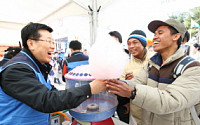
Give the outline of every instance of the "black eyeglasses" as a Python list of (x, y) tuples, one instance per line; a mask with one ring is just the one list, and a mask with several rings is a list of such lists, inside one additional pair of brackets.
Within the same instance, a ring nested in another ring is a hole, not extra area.
[(55, 41), (54, 40), (46, 39), (47, 40), (41, 39), (32, 39), (30, 40), (40, 41), (44, 41), (50, 44), (51, 44), (55, 45)]

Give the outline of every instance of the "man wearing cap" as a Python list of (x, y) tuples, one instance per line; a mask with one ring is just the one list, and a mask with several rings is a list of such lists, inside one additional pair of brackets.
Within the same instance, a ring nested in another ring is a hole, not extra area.
[[(156, 20), (149, 23), (148, 28), (150, 31), (154, 33), (153, 42), (153, 48), (157, 53), (153, 56), (145, 67), (141, 69), (140, 73), (130, 80), (125, 80), (124, 82), (117, 80), (107, 80), (107, 89), (112, 93), (117, 94), (121, 96), (130, 98), (132, 103), (142, 108), (142, 125), (197, 125), (199, 121), (198, 117), (199, 113), (199, 110), (196, 111), (199, 107), (197, 106), (200, 101), (200, 63), (197, 61), (193, 61), (189, 64), (186, 67), (182, 74), (176, 79), (173, 77), (173, 73), (176, 66), (180, 61), (182, 59), (186, 56), (183, 50), (180, 46), (181, 42), (184, 37), (186, 30), (185, 26), (181, 23), (173, 19), (169, 19), (165, 21)], [(194, 109), (193, 112), (189, 109)], [(194, 116), (194, 111), (196, 114)], [(130, 122), (131, 125), (131, 119)]]
[[(120, 79), (123, 80), (129, 80), (131, 79), (140, 72), (141, 68), (146, 65), (149, 59), (150, 59), (150, 55), (146, 48), (147, 43), (146, 34), (141, 30), (134, 30), (129, 36), (127, 41), (128, 49), (131, 54), (131, 58), (129, 63), (125, 68), (124, 72)], [(117, 108), (117, 112), (119, 112), (121, 108), (122, 110), (124, 106), (125, 106), (129, 109), (130, 106), (130, 111), (131, 115), (134, 117), (137, 122), (137, 125), (141, 125), (142, 112), (140, 107), (131, 103), (131, 105), (129, 102), (130, 102), (130, 99), (129, 98), (125, 98), (118, 96), (119, 104)], [(126, 114), (123, 114), (123, 112), (119, 113), (118, 114), (120, 119), (122, 116), (122, 118), (126, 116)], [(124, 102), (126, 101), (120, 101), (122, 100), (126, 100), (127, 99), (129, 104), (124, 105)], [(120, 107), (121, 102), (123, 105), (123, 106)], [(131, 106), (127, 105), (130, 104), (130, 105)]]

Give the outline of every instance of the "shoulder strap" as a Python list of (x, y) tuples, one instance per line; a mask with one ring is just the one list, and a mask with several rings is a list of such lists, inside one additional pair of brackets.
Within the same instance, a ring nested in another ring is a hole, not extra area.
[[(181, 59), (174, 69), (173, 76), (175, 79), (179, 77), (183, 72), (187, 66), (191, 63), (195, 61), (195, 59), (189, 56), (184, 57), (182, 60)], [(190, 111), (194, 121), (195, 125), (200, 125), (200, 121), (198, 117), (197, 113), (193, 105), (191, 108), (190, 106)]]
[(148, 65), (148, 69), (147, 67), (148, 71), (149, 72), (152, 67), (152, 66), (149, 62)]
[(194, 121), (195, 125), (200, 125), (200, 121), (194, 106), (192, 106), (191, 108), (190, 106), (190, 111)]
[(181, 59), (174, 69), (173, 76), (175, 79), (179, 77), (183, 72), (187, 66), (191, 63), (195, 61), (195, 59), (189, 56), (186, 56), (182, 59)]

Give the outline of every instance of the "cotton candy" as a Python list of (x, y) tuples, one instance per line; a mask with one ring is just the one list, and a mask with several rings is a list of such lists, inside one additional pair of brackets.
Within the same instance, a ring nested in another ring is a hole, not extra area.
[(90, 74), (97, 79), (113, 79), (120, 78), (124, 71), (124, 69), (128, 62), (128, 54), (126, 54), (121, 44), (115, 39), (108, 34), (104, 34), (102, 33), (97, 37), (96, 41), (91, 48), (89, 58), (89, 62)]

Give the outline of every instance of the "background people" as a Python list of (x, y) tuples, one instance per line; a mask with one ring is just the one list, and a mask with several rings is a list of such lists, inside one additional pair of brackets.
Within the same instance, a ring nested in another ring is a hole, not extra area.
[(87, 56), (88, 56), (88, 50), (86, 49), (84, 49), (83, 54)]
[[(121, 34), (117, 31), (112, 31), (108, 33), (110, 34), (109, 35), (116, 39), (121, 45), (122, 43), (122, 38)], [(129, 51), (126, 49), (123, 50), (128, 54), (129, 54)]]
[(186, 31), (185, 35), (181, 43), (181, 47), (184, 49), (186, 54), (189, 55), (190, 55), (190, 46), (185, 44), (190, 40), (190, 35), (188, 31)]
[[(65, 83), (65, 79), (64, 77), (66, 73), (67, 73), (76, 67), (81, 65), (85, 65), (89, 64), (88, 61), (89, 57), (83, 54), (83, 52), (81, 52), (82, 48), (82, 46), (81, 42), (78, 41), (78, 40), (74, 40), (70, 42), (69, 47), (71, 51), (71, 56), (65, 60), (64, 59), (63, 66), (62, 75), (62, 79)], [(67, 89), (67, 84), (66, 87)]]
[(54, 86), (50, 85), (48, 78), (49, 70), (50, 72), (51, 67), (49, 63), (51, 60), (54, 51), (55, 45), (51, 32), (54, 30), (52, 28), (44, 24), (34, 23), (30, 23), (24, 27), (21, 31), (21, 36), (23, 44), (23, 50), (13, 58), (3, 65), (2, 70), (0, 73), (1, 77), (0, 86), (0, 124), (8, 124), (6, 125), (20, 124), (45, 125), (49, 124), (50, 120), (50, 113), (67, 109), (74, 108), (81, 104), (82, 102), (91, 97), (92, 94), (96, 94), (106, 89), (104, 82), (99, 80), (95, 80), (88, 84), (83, 86), (71, 89), (63, 90), (58, 91)]
[(51, 61), (50, 63), (52, 66), (53, 75), (53, 79), (52, 82), (56, 83), (61, 84), (59, 77), (59, 66), (60, 68), (59, 59), (58, 52), (56, 52), (55, 51), (54, 56)]
[(1, 66), (5, 63), (16, 55), (21, 51), (21, 48), (19, 47), (10, 47), (6, 49), (5, 52), (4, 58), (0, 61), (0, 66)]
[[(117, 80), (107, 80), (107, 89), (112, 93), (117, 94), (124, 97), (128, 97), (133, 100), (130, 102), (142, 108), (143, 112), (142, 117), (142, 124), (147, 125), (172, 125), (176, 124), (187, 125), (194, 125), (194, 119), (191, 114), (190, 108), (194, 106), (198, 106), (200, 99), (200, 78), (199, 80), (200, 72), (200, 64), (198, 61), (194, 61), (189, 64), (184, 71), (177, 79), (172, 76), (175, 67), (179, 62), (182, 59), (186, 56), (182, 48), (180, 47), (182, 39), (184, 37), (186, 30), (185, 26), (181, 23), (173, 19), (169, 19), (165, 21), (156, 20), (149, 23), (148, 28), (150, 31), (154, 33), (153, 43), (154, 43), (153, 47), (157, 54), (150, 58), (149, 64), (140, 70), (142, 71), (131, 80), (127, 80), (124, 82)], [(198, 109), (200, 107), (194, 107)], [(196, 113), (199, 115), (199, 112)], [(130, 122), (131, 125), (131, 119)]]
[(196, 44), (193, 44), (194, 49), (193, 50), (190, 56), (191, 56), (195, 59), (199, 61), (200, 61), (200, 45), (198, 43), (194, 43)]

